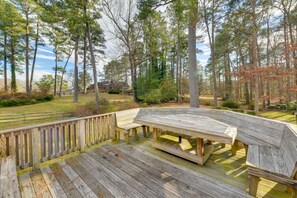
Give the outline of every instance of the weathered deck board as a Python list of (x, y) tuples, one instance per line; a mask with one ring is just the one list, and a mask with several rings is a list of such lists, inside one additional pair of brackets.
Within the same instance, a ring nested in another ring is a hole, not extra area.
[(104, 166), (107, 168), (122, 179), (126, 181), (127, 183), (131, 185), (140, 192), (146, 197), (158, 197), (158, 194), (153, 191), (145, 186), (145, 185), (138, 181), (130, 175), (124, 171), (120, 169), (115, 165), (117, 163), (115, 162), (110, 163), (108, 160), (108, 157), (102, 153), (98, 154), (97, 153), (99, 152), (89, 152), (90, 157), (91, 156)]
[(233, 197), (235, 194), (239, 197), (249, 197), (244, 192), (238, 189), (233, 188), (226, 184), (220, 182), (207, 176), (198, 174), (188, 169), (185, 169), (181, 167), (178, 167), (172, 163), (168, 162), (168, 164), (159, 158), (156, 158), (152, 155), (131, 147), (123, 146), (118, 148), (125, 153), (135, 158), (136, 159), (152, 166), (163, 172), (168, 172), (172, 177), (176, 179), (181, 180), (186, 184), (209, 194), (214, 197)]
[(69, 197), (82, 197), (82, 196), (78, 190), (77, 190), (75, 186), (63, 171), (63, 169), (56, 163), (52, 165), (50, 165), (51, 171), (52, 169), (53, 174), (61, 186), (68, 198)]
[(45, 167), (40, 169), (44, 179), (51, 193), (51, 194), (54, 198), (58, 196), (59, 197), (63, 198), (67, 198), (67, 197), (62, 188), (54, 176), (50, 168), (49, 167)]
[(34, 188), (34, 192), (36, 193), (36, 197), (52, 197), (50, 192), (48, 188), (40, 170), (39, 169), (30, 173), (31, 180), (33, 188)]
[[(249, 197), (246, 193), (247, 183), (247, 176), (244, 153), (244, 149), (239, 150), (236, 156), (231, 156), (229, 145), (222, 149), (216, 144), (216, 150), (203, 167), (196, 164), (160, 151), (152, 147), (150, 141), (146, 141), (141, 143), (130, 146), (119, 144), (110, 144), (97, 148), (93, 149), (75, 157), (60, 162), (41, 169), (42, 170), (30, 174), (29, 180), (27, 181), (29, 174), (19, 176), (20, 188), (29, 193), (21, 192), (23, 197), (34, 197), (34, 195), (53, 197), (83, 197), (81, 192), (88, 192), (99, 197), (189, 197)], [(265, 197), (269, 198), (284, 197), (289, 197), (285, 186), (263, 179), (260, 184), (257, 197)], [(70, 169), (71, 175), (65, 173), (65, 163)], [(82, 191), (82, 185), (87, 186), (88, 191)]]
[(19, 181), (21, 181), (20, 184), (20, 192), (22, 197), (32, 197), (32, 198), (36, 197), (31, 181), (31, 179), (29, 173), (25, 173), (27, 174), (24, 174), (20, 176), (19, 177)]
[(105, 197), (109, 198), (114, 197), (104, 186), (93, 177), (92, 173), (88, 171), (73, 158), (71, 158), (66, 160), (67, 164), (73, 168), (77, 173), (88, 185), (94, 192), (98, 197)]
[[(132, 174), (139, 175), (143, 174), (152, 181), (151, 183), (155, 181), (166, 189), (170, 192), (175, 193), (175, 195), (183, 195), (188, 197), (191, 196), (200, 196), (207, 197), (207, 194), (202, 192), (197, 189), (187, 185), (181, 181), (174, 178), (167, 172), (162, 172), (147, 164), (137, 160), (130, 156), (113, 147), (102, 148), (96, 149), (95, 153), (106, 153), (104, 156), (110, 155), (106, 157), (111, 163), (115, 163), (124, 166), (131, 167)], [(151, 187), (150, 182), (147, 186), (149, 188)], [(155, 188), (152, 190), (157, 190), (161, 188)]]

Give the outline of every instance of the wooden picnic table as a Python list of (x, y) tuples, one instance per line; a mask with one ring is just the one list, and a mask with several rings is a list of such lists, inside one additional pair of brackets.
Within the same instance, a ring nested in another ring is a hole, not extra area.
[[(215, 141), (224, 144), (228, 144), (232, 145), (234, 143), (237, 133), (237, 128), (222, 122), (220, 122), (211, 118), (204, 116), (185, 114), (157, 114), (149, 113), (151, 114), (137, 116), (133, 122), (153, 128), (153, 146), (159, 149), (186, 159), (197, 163), (203, 165), (209, 157), (213, 151), (214, 147), (211, 143), (211, 141)], [(159, 130), (172, 132), (179, 135), (179, 141), (174, 143), (174, 141), (162, 141), (158, 136), (158, 132)], [(179, 144), (181, 144), (182, 138), (181, 136), (189, 137), (189, 139), (195, 139), (196, 143), (192, 145), (192, 148), (183, 149)], [(204, 139), (208, 140), (207, 143), (204, 143)]]

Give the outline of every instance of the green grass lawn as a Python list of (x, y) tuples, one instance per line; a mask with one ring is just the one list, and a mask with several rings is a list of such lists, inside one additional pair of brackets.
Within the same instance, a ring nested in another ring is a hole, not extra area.
[(271, 119), (274, 119), (286, 122), (293, 123), (295, 124), (296, 122), (296, 116), (291, 113), (293, 112), (288, 112), (272, 111), (262, 111), (264, 112), (260, 112), (260, 116), (263, 117)]
[[(14, 107), (4, 107), (0, 108), (0, 117), (5, 117), (8, 115), (17, 114), (42, 113), (40, 114), (51, 112), (60, 112), (58, 111), (67, 112), (74, 112), (78, 105), (82, 105), (95, 100), (94, 94), (89, 93), (91, 94), (79, 95), (79, 103), (73, 103), (73, 95), (59, 97), (55, 97), (55, 99), (49, 102), (45, 102), (31, 105), (18, 106)], [(56, 118), (54, 116), (51, 118), (40, 120), (36, 120), (29, 122), (23, 122), (21, 117), (21, 122), (7, 123), (0, 123), (0, 130), (8, 129), (37, 124), (48, 122), (51, 122), (63, 119), (67, 119), (67, 117), (61, 118), (62, 117)], [(118, 94), (114, 94), (100, 93), (99, 97), (104, 98), (111, 102), (116, 103), (132, 103), (132, 97), (130, 96)]]
[[(29, 105), (13, 107), (4, 107), (0, 108), (0, 117), (2, 114), (2, 117), (9, 114), (37, 113), (56, 112), (60, 111), (67, 112), (74, 112), (78, 105), (82, 105), (95, 100), (94, 94), (90, 94), (80, 95), (78, 103), (73, 103), (73, 96), (68, 96), (56, 97), (53, 101)], [(135, 108), (140, 106), (132, 101), (132, 96), (114, 94), (100, 93), (100, 98), (105, 98), (115, 106), (117, 107), (116, 110)], [(293, 123), (296, 123), (296, 116), (290, 112), (270, 111), (262, 111), (259, 116), (262, 117)], [(19, 127), (37, 124), (41, 123), (48, 122), (56, 121), (62, 119), (68, 119), (66, 118), (56, 118), (52, 118), (38, 121), (34, 121), (25, 123), (22, 122), (18, 123), (0, 124), (0, 130)], [(165, 104), (159, 104), (153, 106), (160, 107), (189, 107), (188, 103), (179, 104), (175, 103), (169, 103)], [(209, 101), (213, 102), (211, 98), (201, 98), (202, 108), (212, 108), (211, 106), (207, 106), (203, 105), (205, 101)]]
[[(95, 98), (94, 94), (86, 94), (84, 95), (79, 95), (79, 102), (77, 103), (73, 103), (73, 97), (72, 95), (59, 97), (55, 97), (53, 101), (41, 103), (30, 105), (21, 106), (13, 107), (4, 107), (0, 108), (0, 114), (17, 114), (27, 112), (33, 113), (38, 112), (46, 112), (67, 111), (73, 111), (78, 105), (82, 105), (95, 100)], [(132, 100), (131, 96), (116, 94), (99, 93), (101, 98), (105, 98), (110, 101), (115, 101)]]

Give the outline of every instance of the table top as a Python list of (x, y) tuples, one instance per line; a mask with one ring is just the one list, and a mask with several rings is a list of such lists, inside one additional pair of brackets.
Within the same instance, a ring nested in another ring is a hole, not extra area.
[(235, 140), (237, 133), (237, 128), (222, 122), (213, 119), (205, 116), (194, 115), (188, 114), (168, 114), (164, 115), (160, 114), (151, 114), (153, 113), (145, 115), (137, 116), (134, 120), (134, 122), (140, 124), (155, 128), (158, 128), (167, 131), (175, 132), (175, 133), (188, 135), (197, 138), (202, 138), (228, 144), (233, 144)]

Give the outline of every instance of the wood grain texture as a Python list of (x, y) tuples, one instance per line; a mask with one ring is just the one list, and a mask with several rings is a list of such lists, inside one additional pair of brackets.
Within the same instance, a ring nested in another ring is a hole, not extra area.
[(224, 143), (232, 144), (234, 142), (237, 131), (236, 128), (208, 117), (202, 116), (183, 114), (170, 114), (164, 115), (154, 114), (140, 115), (135, 118), (134, 122), (140, 124), (152, 127), (161, 129), (167, 131), (171, 131), (177, 133), (188, 135), (193, 137), (202, 138), (210, 140), (217, 141)]

